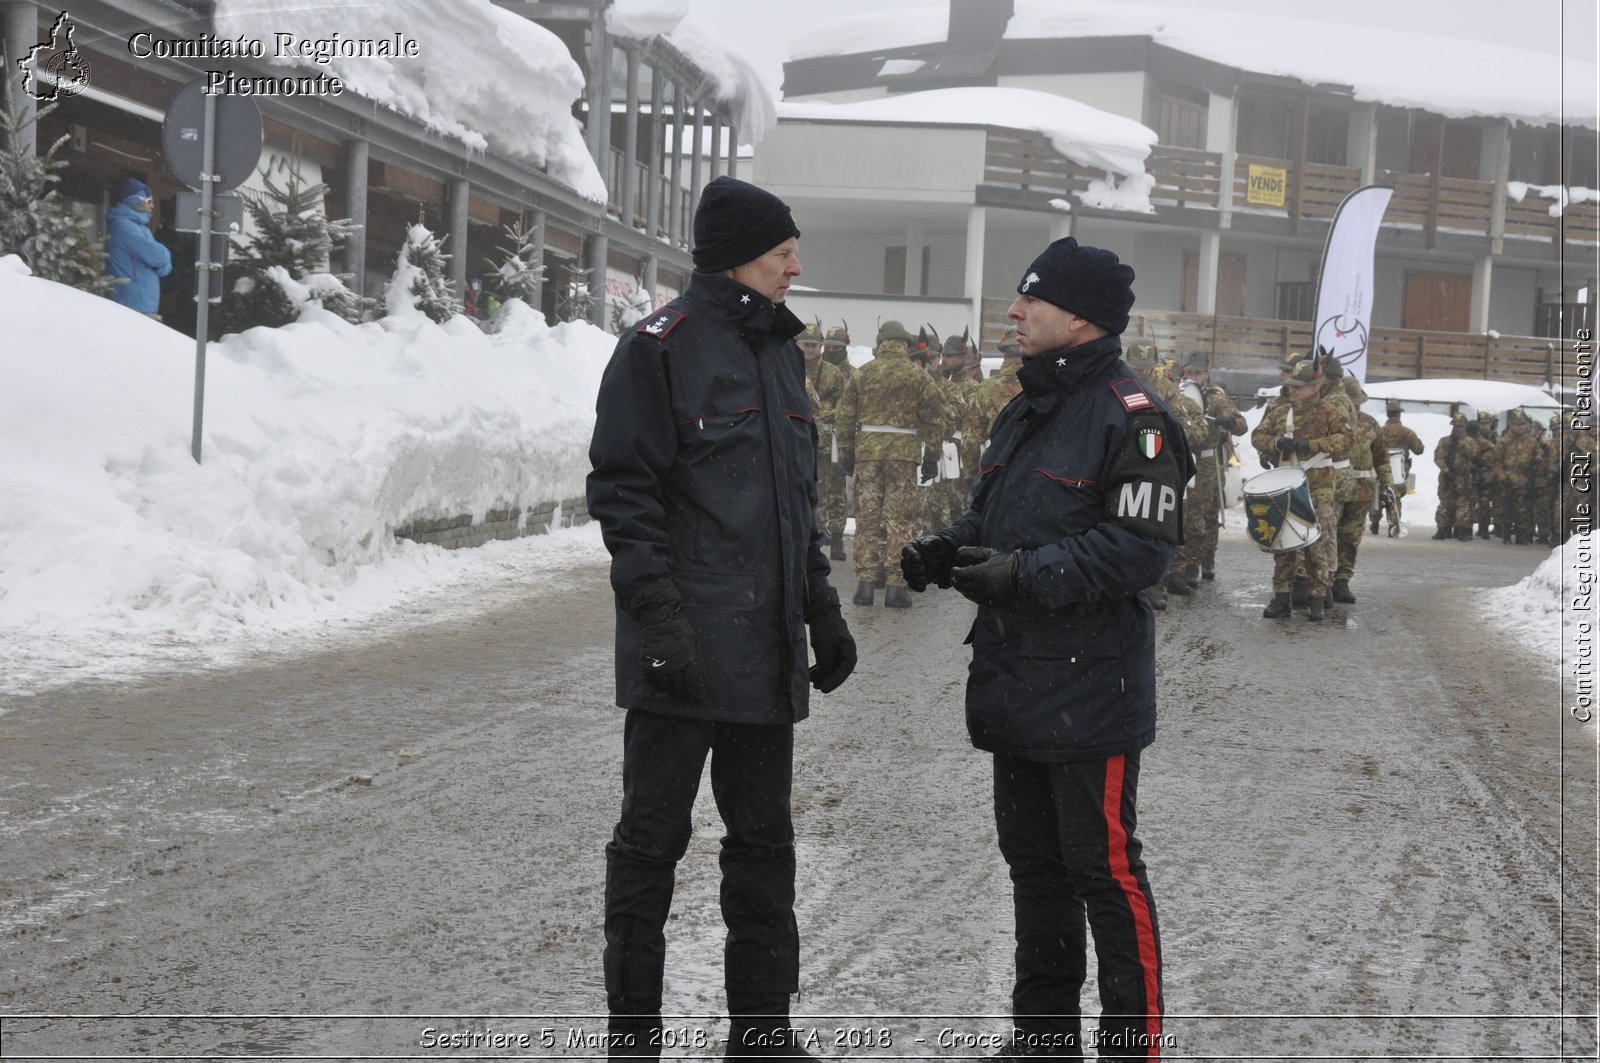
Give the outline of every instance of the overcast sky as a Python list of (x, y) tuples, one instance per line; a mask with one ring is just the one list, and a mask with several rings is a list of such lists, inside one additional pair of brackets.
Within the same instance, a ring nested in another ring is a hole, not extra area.
[[(1584, 57), (1593, 62), (1596, 55), (1596, 0), (1523, 0), (1514, 4), (1501, 0), (1343, 0), (1337, 3), (1284, 0), (1122, 0), (1126, 3), (1216, 9), (1220, 18), (1239, 12), (1373, 26), (1376, 33), (1388, 29), (1438, 33)], [(900, 8), (925, 8), (939, 0), (807, 0), (802, 4), (779, 5), (762, 0), (690, 0), (693, 15), (710, 29), (747, 48), (750, 58), (768, 71), (773, 85), (781, 83), (781, 65), (787, 57), (790, 37), (803, 29), (808, 33), (836, 17)]]

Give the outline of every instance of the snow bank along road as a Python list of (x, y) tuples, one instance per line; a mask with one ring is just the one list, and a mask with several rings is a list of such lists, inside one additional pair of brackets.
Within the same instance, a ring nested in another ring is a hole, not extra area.
[[(589, 1055), (604, 999), (599, 977), (602, 853), (619, 799), (620, 713), (611, 706), (611, 602), (602, 565), (583, 565), (511, 606), (292, 660), (109, 686), (82, 685), (9, 702), (0, 729), (0, 1045), (5, 1056), (427, 1057)], [(1487, 542), (1436, 544), (1418, 536), (1365, 544), (1355, 606), (1337, 608), (1330, 623), (1261, 620), (1271, 559), (1239, 541), (1224, 541), (1217, 580), (1160, 618), (1161, 730), (1144, 763), (1141, 826), (1162, 920), (1171, 1057), (1593, 1056), (1595, 1051), (1595, 734), (1565, 717), (1556, 668), (1498, 640), (1476, 607), (1483, 590), (1523, 579), (1546, 554)], [(971, 605), (950, 594), (921, 596), (909, 612), (849, 609), (863, 665), (798, 731), (796, 787), (803, 990), (794, 1014), (831, 1057), (955, 1057), (1006, 1027), (1010, 962), (1009, 883), (994, 845), (987, 759), (968, 746), (960, 713)], [(670, 927), (668, 1009), (680, 1014), (678, 1055), (721, 1054), (721, 928), (716, 901), (718, 820), (704, 792)]]

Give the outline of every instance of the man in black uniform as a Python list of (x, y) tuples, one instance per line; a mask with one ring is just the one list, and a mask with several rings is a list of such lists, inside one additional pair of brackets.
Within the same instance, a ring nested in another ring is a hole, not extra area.
[[(612, 556), (611, 581), (616, 594), (616, 697), (625, 714), (622, 810), (606, 855), (604, 964), (613, 1055), (660, 1055), (664, 940), (676, 865), (691, 838), (691, 811), (708, 754), (713, 793), (725, 826), (721, 856), (730, 1057), (806, 1056), (789, 1035), (789, 996), (798, 989), (798, 938), (794, 910), (795, 861), (790, 807), (794, 724), (808, 715), (808, 682), (826, 694), (852, 672), (857, 654), (829, 580), (826, 544), (815, 523), (817, 438), (805, 389), (804, 358), (793, 339), (804, 327), (783, 302), (800, 268), (796, 255), (799, 231), (788, 207), (768, 191), (722, 176), (704, 189), (694, 220), (694, 272), (687, 292), (620, 339), (600, 385), (586, 500)], [(807, 673), (807, 629), (817, 662)]]
[(1098, 961), (1102, 1016), (1095, 1044), (1099, 1055), (1154, 1059), (1164, 1043), (1160, 950), (1155, 908), (1135, 829), (1140, 753), (1155, 733), (1154, 613), (1139, 591), (1160, 581), (1182, 536), (1182, 489), (1194, 471), (1182, 425), (1121, 357), (1120, 338), (1134, 300), (1133, 271), (1108, 250), (1080, 246), (1071, 237), (1054, 242), (1029, 266), (1008, 314), (1016, 322), (1024, 361), (1017, 377), (1023, 388), (996, 420), (969, 511), (953, 525), (902, 549), (902, 567), (911, 589), (951, 585), (978, 605), (966, 699), (967, 725), (974, 745), (993, 754), (995, 811), (999, 845), (1013, 880), (1016, 935), (1013, 1040), (1003, 1055), (1083, 1058), (1079, 996), (1087, 969), (1085, 919), (1092, 930)]

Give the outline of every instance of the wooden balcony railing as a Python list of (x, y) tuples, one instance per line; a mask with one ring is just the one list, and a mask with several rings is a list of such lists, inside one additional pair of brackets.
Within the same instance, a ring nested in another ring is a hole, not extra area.
[[(1553, 379), (1559, 368), (1560, 342), (1551, 338), (1464, 334), (1374, 327), (1369, 338), (1367, 378), (1373, 380), (1424, 378), (1470, 378), (1538, 385)], [(1177, 356), (1193, 350), (1212, 351), (1216, 367), (1256, 371), (1270, 374), (1288, 353), (1307, 350), (1313, 337), (1311, 323), (1153, 311), (1139, 312), (1137, 307), (1123, 339), (1151, 338), (1166, 352)]]
[[(1600, 202), (1589, 200), (1567, 204), (1558, 216), (1550, 214), (1551, 201), (1530, 190), (1520, 203), (1507, 196), (1502, 234), (1493, 233), (1495, 186), (1490, 182), (1384, 170), (1376, 173), (1375, 180), (1395, 188), (1383, 224), (1419, 228), (1432, 236), (1441, 232), (1559, 241), (1600, 242)], [(1232, 209), (1296, 219), (1330, 220), (1345, 196), (1362, 182), (1359, 168), (1240, 155), (1235, 159), (1230, 188)], [(1054, 196), (1081, 195), (1091, 180), (1105, 180), (1106, 173), (1065, 160), (1042, 133), (989, 126), (984, 181), (991, 185)], [(1145, 167), (1155, 180), (1150, 199), (1154, 204), (1215, 209), (1221, 206), (1222, 160), (1218, 153), (1155, 145)], [(1253, 162), (1287, 170), (1288, 185), (1283, 207), (1248, 204), (1249, 167)]]

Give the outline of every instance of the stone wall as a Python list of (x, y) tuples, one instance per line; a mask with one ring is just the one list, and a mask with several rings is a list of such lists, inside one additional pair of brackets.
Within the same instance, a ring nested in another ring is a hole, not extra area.
[(512, 539), (527, 535), (542, 534), (554, 527), (571, 527), (589, 522), (586, 500), (580, 496), (553, 502), (540, 502), (527, 511), (515, 506), (488, 512), (483, 521), (475, 523), (471, 514), (442, 517), (417, 517), (393, 531), (396, 538), (437, 545), (450, 549), (476, 547), (495, 539)]

